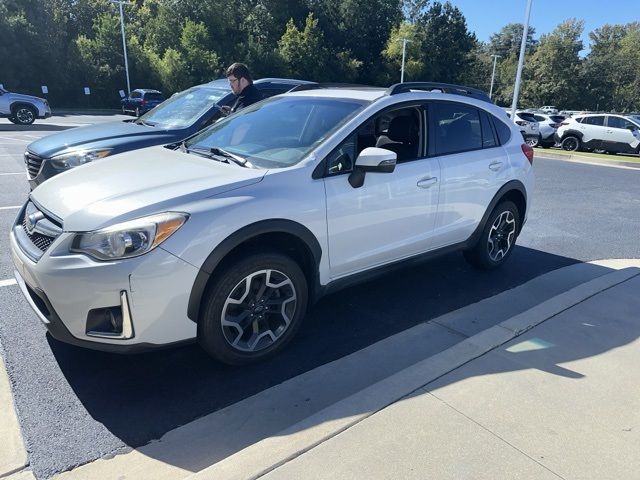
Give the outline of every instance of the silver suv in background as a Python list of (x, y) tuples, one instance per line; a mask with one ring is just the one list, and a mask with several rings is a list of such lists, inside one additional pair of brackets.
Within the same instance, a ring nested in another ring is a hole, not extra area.
[(590, 114), (577, 116), (563, 121), (558, 129), (555, 139), (565, 151), (592, 150), (602, 150), (608, 153), (631, 153), (640, 154), (640, 119), (635, 117), (616, 114)]
[(46, 99), (33, 96), (10, 92), (0, 87), (0, 118), (7, 118), (13, 123), (20, 125), (29, 125), (33, 123), (36, 118), (47, 118), (51, 116), (51, 109)]

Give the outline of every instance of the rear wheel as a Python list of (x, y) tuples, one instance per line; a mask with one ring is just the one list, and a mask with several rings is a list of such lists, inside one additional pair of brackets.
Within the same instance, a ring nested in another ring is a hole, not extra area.
[(218, 274), (213, 284), (208, 288), (203, 306), (203, 312), (198, 324), (198, 340), (203, 349), (213, 357), (227, 364), (242, 365), (266, 359), (283, 349), (295, 335), (305, 314), (308, 300), (308, 291), (306, 279), (298, 264), (289, 257), (278, 252), (254, 253), (231, 263)]
[(568, 136), (562, 140), (561, 146), (563, 150), (568, 151), (577, 151), (580, 149), (581, 143), (579, 139), (577, 137), (573, 136)]
[(519, 212), (515, 204), (510, 201), (505, 201), (496, 206), (490, 215), (478, 241), (472, 249), (464, 252), (465, 259), (471, 264), (479, 268), (488, 270), (496, 268), (502, 265), (512, 253), (516, 242), (517, 236), (520, 230), (520, 223)]
[(18, 123), (16, 119), (12, 116), (8, 117), (8, 120), (13, 123), (16, 124)]
[(540, 142), (540, 137), (539, 135), (537, 136), (528, 136), (525, 143), (531, 147), (533, 148), (539, 146)]

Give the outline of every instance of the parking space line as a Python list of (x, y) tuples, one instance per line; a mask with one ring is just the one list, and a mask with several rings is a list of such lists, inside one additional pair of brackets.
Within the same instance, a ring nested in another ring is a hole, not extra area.
[(19, 138), (6, 137), (0, 136), (1, 139), (13, 141), (17, 141), (25, 143), (30, 143), (30, 141), (29, 140), (17, 139)]
[(20, 156), (20, 154), (0, 154), (0, 157), (9, 156), (9, 157), (16, 156)]
[(0, 173), (0, 176), (19, 175), (26, 175), (26, 172), (10, 172), (6, 173)]
[(20, 206), (8, 206), (4, 207), (0, 207), (0, 210), (6, 210), (15, 209), (19, 209), (22, 207)]
[(9, 279), (5, 280), (0, 280), (0, 287), (10, 286), (13, 285), (17, 284), (17, 281), (14, 279)]

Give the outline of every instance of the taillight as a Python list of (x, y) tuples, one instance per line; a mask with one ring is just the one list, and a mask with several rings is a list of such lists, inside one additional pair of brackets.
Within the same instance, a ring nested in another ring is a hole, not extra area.
[(525, 121), (515, 121), (516, 124), (520, 126), (525, 126), (529, 123)]
[(146, 103), (147, 103), (145, 99), (142, 99), (141, 104), (142, 105), (146, 105)]
[(532, 147), (525, 143), (521, 144), (521, 148), (524, 154), (527, 158), (530, 164), (532, 165), (534, 157), (534, 150)]

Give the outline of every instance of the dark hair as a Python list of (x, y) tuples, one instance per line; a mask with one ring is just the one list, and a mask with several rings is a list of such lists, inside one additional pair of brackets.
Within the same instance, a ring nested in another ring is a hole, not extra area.
[(252, 77), (248, 67), (245, 64), (236, 62), (227, 68), (225, 76), (228, 77), (232, 75), (239, 79), (244, 77), (249, 83), (253, 83)]

